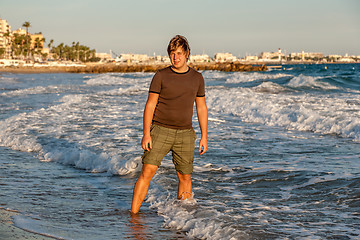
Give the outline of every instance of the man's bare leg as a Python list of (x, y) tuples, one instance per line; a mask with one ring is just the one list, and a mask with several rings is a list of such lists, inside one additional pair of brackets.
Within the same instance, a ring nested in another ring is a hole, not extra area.
[(191, 174), (183, 174), (177, 171), (177, 175), (179, 180), (178, 191), (178, 199), (184, 200), (190, 198), (192, 195), (192, 189)]
[(141, 173), (135, 185), (133, 193), (132, 205), (131, 209), (131, 213), (134, 214), (138, 213), (141, 206), (147, 194), (149, 186), (151, 180), (155, 174), (158, 168), (158, 166), (149, 164), (144, 164), (142, 168)]

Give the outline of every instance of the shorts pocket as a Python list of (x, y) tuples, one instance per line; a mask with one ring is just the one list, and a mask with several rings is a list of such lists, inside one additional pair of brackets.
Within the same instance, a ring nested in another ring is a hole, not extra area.
[(152, 124), (150, 128), (150, 136), (154, 136), (153, 135), (156, 131), (158, 129), (157, 125), (153, 124)]
[(192, 129), (192, 132), (194, 140), (198, 139), (197, 138), (197, 137), (196, 133), (194, 129)]

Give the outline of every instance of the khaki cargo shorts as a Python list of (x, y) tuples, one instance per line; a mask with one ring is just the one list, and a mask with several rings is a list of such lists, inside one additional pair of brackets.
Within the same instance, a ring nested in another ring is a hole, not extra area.
[(191, 174), (193, 171), (194, 151), (195, 147), (196, 134), (193, 128), (189, 129), (181, 130), (177, 129), (173, 129), (153, 124), (151, 127), (152, 149), (149, 151), (145, 151), (142, 157), (142, 164), (150, 164), (160, 166), (162, 160), (166, 154), (172, 151), (172, 157), (174, 165), (176, 170), (182, 174)]

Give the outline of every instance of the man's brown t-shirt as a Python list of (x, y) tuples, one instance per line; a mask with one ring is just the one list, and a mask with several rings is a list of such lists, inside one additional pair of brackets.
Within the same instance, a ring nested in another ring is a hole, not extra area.
[(205, 97), (205, 86), (202, 74), (189, 67), (188, 71), (184, 73), (178, 73), (172, 70), (171, 67), (167, 67), (158, 71), (153, 78), (150, 87), (149, 92), (159, 94), (158, 102), (154, 113), (153, 122), (155, 124), (174, 129), (188, 129), (192, 128), (192, 123), (193, 107), (196, 97)]

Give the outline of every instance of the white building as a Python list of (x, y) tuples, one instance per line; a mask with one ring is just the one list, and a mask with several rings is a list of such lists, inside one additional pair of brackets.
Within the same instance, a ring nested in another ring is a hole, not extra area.
[(26, 30), (21, 28), (18, 29), (13, 31), (12, 34), (26, 35)]
[(95, 57), (99, 58), (104, 61), (109, 61), (113, 59), (111, 55), (108, 53), (97, 53), (96, 51), (95, 56)]
[(190, 55), (189, 61), (193, 63), (201, 63), (210, 62), (210, 57), (208, 55), (204, 54), (200, 55)]
[(342, 57), (341, 55), (333, 54), (331, 55), (327, 56), (330, 58), (338, 59)]
[(146, 62), (150, 59), (148, 55), (144, 54), (121, 54), (119, 58), (118, 56), (115, 60), (117, 62), (126, 62), (131, 63), (129, 62), (136, 63)]
[(285, 57), (286, 56), (282, 53), (280, 49), (276, 52), (263, 52), (260, 54), (260, 58), (264, 60), (280, 61), (281, 59)]
[(162, 56), (158, 55), (153, 58), (155, 58), (155, 62), (162, 63), (170, 64), (170, 58), (167, 56)]
[(2, 19), (0, 17), (0, 49), (3, 49), (4, 51), (4, 57), (6, 58), (10, 58), (11, 54), (11, 40), (10, 36), (3, 36), (7, 33), (11, 34), (11, 27), (7, 21), (8, 20)]
[(355, 63), (356, 62), (353, 58), (346, 56), (344, 57), (343, 57), (339, 59), (338, 58), (338, 62), (349, 63)]
[(297, 52), (293, 53), (290, 53), (290, 57), (294, 59), (302, 59), (300, 60), (311, 59), (317, 58), (319, 59), (324, 57), (323, 53), (310, 52), (306, 52), (302, 51), (301, 53)]
[(215, 58), (216, 63), (217, 62), (233, 62), (237, 61), (237, 60), (236, 56), (234, 56), (230, 53), (216, 53), (214, 58)]
[(258, 61), (258, 56), (245, 56), (245, 61)]

